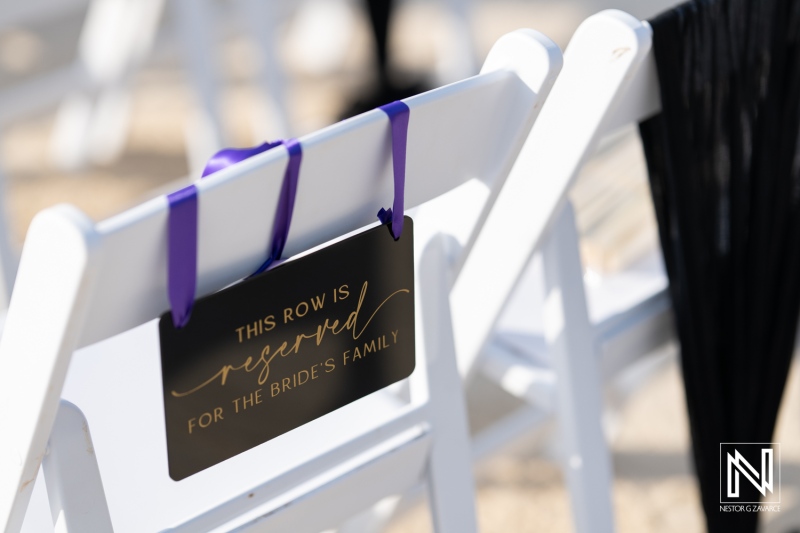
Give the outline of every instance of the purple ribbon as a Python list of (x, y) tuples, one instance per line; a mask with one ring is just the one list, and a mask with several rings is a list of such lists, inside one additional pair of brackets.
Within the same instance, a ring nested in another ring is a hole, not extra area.
[[(169, 209), (168, 228), (168, 293), (174, 327), (178, 329), (185, 327), (190, 318), (196, 292), (197, 252), (197, 189), (193, 184), (168, 196)], [(293, 212), (302, 157), (302, 147), (296, 138), (243, 149), (226, 149), (219, 152), (210, 159), (201, 176), (205, 177), (227, 167), (280, 145), (285, 146), (290, 155), (282, 184), (275, 216), (269, 254), (266, 260), (253, 275), (261, 273), (281, 257), (287, 240)], [(407, 135), (410, 111), (407, 105), (401, 100), (379, 107), (390, 118), (394, 182), (394, 199), (392, 208), (380, 210), (377, 215), (382, 224), (391, 223), (391, 230), (395, 240), (400, 238), (403, 228)]]
[(197, 232), (197, 189), (193, 184), (185, 188), (168, 195), (169, 210), (168, 227), (168, 294), (170, 302), (173, 322), (176, 329), (182, 328), (188, 323), (194, 300), (196, 284)]
[[(194, 301), (196, 289), (197, 255), (197, 189), (193, 184), (168, 196), (169, 211), (168, 224), (168, 296), (170, 301), (173, 323), (176, 329), (184, 328), (188, 324)], [(264, 143), (257, 147), (242, 149), (226, 149), (219, 152), (210, 159), (201, 176), (205, 177), (236, 163), (280, 145), (285, 145), (289, 154), (289, 160), (281, 187), (273, 228), (270, 251), (267, 259), (253, 275), (264, 271), (281, 256), (288, 236), (295, 200), (300, 166), (302, 159), (302, 147), (296, 139), (271, 143)]]
[(389, 116), (391, 127), (392, 153), (394, 181), (394, 200), (392, 208), (380, 210), (377, 215), (380, 221), (385, 224), (391, 222), (391, 231), (396, 241), (402, 235), (404, 216), (404, 197), (406, 162), (407, 136), (410, 111), (407, 105), (401, 101), (396, 101), (379, 108)]
[(267, 259), (256, 271), (253, 275), (263, 272), (275, 261), (281, 257), (288, 237), (296, 196), (300, 167), (302, 159), (302, 148), (300, 142), (294, 138), (283, 143), (289, 152), (289, 160), (281, 187), (276, 214), (274, 219), (270, 253)]
[(240, 148), (232, 148), (224, 149), (216, 153), (207, 163), (201, 177), (205, 177), (223, 169), (231, 165), (242, 161), (248, 158), (266, 151), (270, 149), (284, 144), (284, 141), (277, 141), (272, 143), (266, 142), (256, 147), (239, 149)]

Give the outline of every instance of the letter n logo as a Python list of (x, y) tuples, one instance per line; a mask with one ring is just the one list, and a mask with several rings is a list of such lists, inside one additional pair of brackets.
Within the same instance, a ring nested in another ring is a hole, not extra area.
[[(778, 443), (720, 443), (720, 493), (721, 503), (762, 503), (760, 502), (741, 501), (740, 493), (740, 484), (749, 483), (759, 492), (764, 499), (764, 503), (780, 503), (780, 449)], [(754, 463), (756, 457), (760, 457), (760, 464), (752, 464), (745, 457), (744, 452)], [(778, 466), (777, 477), (775, 468), (776, 462)]]

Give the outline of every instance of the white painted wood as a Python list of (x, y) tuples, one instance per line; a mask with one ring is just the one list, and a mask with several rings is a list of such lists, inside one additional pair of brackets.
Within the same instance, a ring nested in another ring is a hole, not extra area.
[[(547, 92), (560, 64), (557, 48), (544, 47), (533, 32), (516, 32), (502, 38), (486, 62), (497, 68), (484, 74), (407, 99), (413, 117), (409, 126), (406, 193), (406, 208), (414, 207), (474, 178), (490, 184), (504, 178), (503, 171), (510, 168), (535, 117), (537, 92)], [(294, 215), (285, 253), (288, 257), (375, 221), (376, 207), (392, 205), (392, 188), (388, 120), (383, 112), (375, 110), (302, 137), (303, 163)], [(272, 214), (287, 158), (286, 150), (276, 149), (250, 158), (199, 182), (198, 298), (249, 274), (262, 262), (271, 230)], [(83, 346), (140, 324), (166, 310), (166, 199), (161, 197), (96, 225), (106, 249), (91, 313), (79, 345)], [(117, 298), (128, 304), (113, 315), (103, 311)], [(529, 66), (547, 64), (550, 74)]]
[(35, 484), (22, 528), (20, 533), (54, 533), (54, 524), (51, 515), (43, 471), (40, 471)]
[(440, 234), (431, 240), (423, 254), (419, 270), (423, 321), (425, 334), (431, 414), (431, 421), (437, 438), (433, 441), (429, 465), (429, 491), (433, 505), (439, 511), (433, 513), (434, 529), (438, 533), (454, 532), (473, 533), (477, 531), (475, 511), (471, 504), (475, 499), (475, 491), (471, 471), (471, 454), (466, 405), (456, 360), (449, 301), (449, 280), (454, 259), (448, 252), (452, 247), (444, 235)]
[[(300, 533), (317, 533), (324, 529), (336, 527), (351, 514), (349, 510), (378, 502), (384, 497), (404, 491), (420, 479), (424, 470), (425, 446), (430, 444), (429, 439), (418, 437), (407, 446), (388, 452), (360, 468), (351, 470), (346, 476), (340, 477), (328, 484), (304, 495), (301, 499), (271, 511), (259, 510), (263, 514), (254, 520), (231, 529), (227, 526), (216, 529), (212, 533), (253, 533), (267, 531), (288, 531)], [(336, 501), (332, 501), (331, 494), (337, 495)]]
[[(651, 49), (649, 49), (638, 68), (635, 69), (631, 80), (627, 85), (623, 84), (620, 89), (624, 94), (614, 104), (600, 129), (602, 134), (610, 133), (621, 126), (638, 123), (660, 112), (660, 90), (656, 68), (655, 59)], [(643, 20), (642, 25), (649, 29), (649, 24)]]
[(61, 401), (43, 465), (47, 485), (52, 521), (65, 531), (74, 532), (112, 533), (113, 529), (107, 506), (97, 461), (88, 423), (78, 408), (68, 402)]
[[(467, 375), (484, 345), (521, 274), (564, 202), (565, 195), (596, 143), (601, 126), (615, 104), (621, 101), (627, 83), (650, 49), (650, 28), (630, 15), (610, 9), (589, 18), (577, 30), (565, 53), (564, 67), (513, 169), (456, 280), (451, 297), (460, 371)], [(514, 228), (514, 245), (510, 246), (506, 236), (510, 228)], [(473, 287), (482, 287), (480, 300), (473, 297)], [(520, 223), (520, 213), (524, 213), (524, 223)]]
[[(543, 418), (552, 412), (561, 429), (560, 446), (564, 454), (564, 470), (571, 496), (574, 521), (578, 532), (614, 531), (614, 521), (610, 498), (611, 482), (610, 456), (601, 426), (602, 404), (601, 384), (604, 374), (615, 374), (638, 357), (668, 341), (671, 330), (664, 291), (595, 326), (589, 321), (578, 242), (571, 210), (565, 207), (567, 191), (594, 149), (600, 136), (630, 122), (644, 119), (658, 111), (659, 93), (651, 51), (651, 31), (648, 25), (624, 13), (610, 10), (589, 18), (578, 28), (565, 53), (564, 68), (505, 185), (493, 206), (465, 259), (451, 296), (460, 370), (469, 383), (475, 371), (482, 371), (508, 391), (540, 409)], [(544, 303), (545, 359), (531, 357), (532, 345), (511, 351), (491, 339), (498, 320), (525, 271), (534, 252), (542, 246), (548, 294)], [(481, 440), (495, 443), (500, 436), (516, 434), (511, 423), (486, 430)], [(514, 235), (513, 243), (505, 236)]]
[(603, 374), (607, 377), (613, 377), (641, 356), (655, 351), (675, 338), (673, 319), (668, 291), (664, 289), (654, 294), (623, 312), (613, 316), (596, 325), (594, 334), (603, 366)]
[(74, 208), (56, 207), (41, 213), (31, 223), (28, 242), (24, 248), (19, 272), (0, 344), (0, 361), (3, 371), (0, 375), (0, 426), (6, 428), (0, 443), (0, 524), (4, 531), (17, 531), (20, 527), (28, 499), (41, 462), (57, 410), (62, 386), (86, 311), (98, 252), (99, 240), (90, 220)]
[(566, 480), (572, 501), (572, 511), (576, 532), (613, 533), (614, 523), (611, 503), (612, 481), (611, 459), (601, 424), (603, 399), (601, 391), (602, 376), (594, 347), (593, 327), (589, 319), (582, 277), (582, 266), (577, 244), (578, 236), (571, 207), (568, 203), (561, 212), (543, 246), (543, 254), (547, 295), (544, 306), (545, 336), (557, 377), (556, 396), (556, 418), (561, 434), (560, 448)]
[(525, 404), (482, 431), (473, 437), (473, 460), (478, 461), (486, 458), (524, 435), (528, 434), (551, 420), (551, 415), (533, 406)]
[[(388, 489), (400, 490), (386, 474), (372, 475), (384, 456), (406, 457), (403, 472), (413, 479), (415, 462), (426, 465), (426, 477), (436, 484), (435, 509), (445, 527), (451, 523), (474, 529), (462, 508), (471, 505), (463, 464), (470, 454), (447, 454), (423, 441), (461, 437), (459, 414), (443, 423), (460, 402), (431, 393), (441, 379), (450, 384), (458, 380), (445, 360), (454, 353), (447, 334), (430, 338), (418, 297), (417, 369), (410, 379), (411, 402), (383, 390), (178, 483), (168, 479), (155, 318), (166, 309), (166, 201), (163, 196), (95, 226), (73, 208), (56, 207), (39, 214), (30, 227), (0, 349), (0, 425), (9, 429), (0, 440), (0, 525), (5, 532), (17, 531), (62, 397), (78, 406), (89, 425), (114, 531), (204, 531), (226, 527), (241, 518), (278, 521), (310, 497), (362, 473), (376, 483), (374, 498), (383, 497)], [(408, 142), (406, 205), (411, 208), (478, 177), (486, 184), (501, 184), (560, 67), (560, 52), (551, 41), (532, 31), (518, 31), (500, 40), (490, 57), (497, 70), (406, 100), (412, 111)], [(392, 204), (388, 119), (376, 110), (302, 138), (304, 157), (287, 255), (293, 255), (372, 222), (379, 207)], [(285, 151), (277, 149), (248, 160), (199, 182), (199, 228), (198, 295), (210, 293), (249, 273), (263, 259), (286, 157)], [(343, 516), (356, 513), (377, 499), (330, 497), (324, 500)], [(443, 320), (446, 303), (438, 302), (434, 316)], [(443, 351), (428, 363), (429, 348)], [(450, 487), (449, 477), (456, 476), (462, 486)], [(421, 237), (414, 243), (418, 251), (428, 242)], [(442, 298), (442, 290), (424, 298)], [(316, 507), (308, 515), (332, 509)], [(265, 509), (260, 518), (247, 514)]]
[(367, 510), (349, 519), (341, 526), (336, 531), (336, 533), (360, 533), (379, 532), (383, 530), (384, 526), (397, 511), (398, 507), (402, 500), (401, 496), (394, 495), (378, 502)]
[[(664, 287), (619, 312), (603, 310), (594, 325), (588, 320), (576, 233), (568, 218), (556, 238), (553, 220), (568, 216), (562, 211), (568, 189), (601, 136), (622, 126), (647, 118), (659, 110), (658, 83), (650, 47), (650, 27), (623, 13), (610, 11), (589, 18), (577, 32), (565, 55), (565, 66), (505, 188), (496, 202), (490, 197), (479, 220), (489, 218), (486, 225), (475, 225), (484, 232), (472, 248), (475, 238), (463, 236), (462, 264), (470, 282), (458, 280), (452, 297), (455, 315), (475, 321), (458, 324), (459, 361), (468, 378), (479, 371), (528, 404), (481, 431), (473, 440), (473, 453), (476, 460), (554, 419), (561, 425), (565, 454), (564, 469), (570, 488), (577, 531), (613, 531), (613, 515), (610, 499), (610, 458), (600, 425), (602, 401), (600, 381), (615, 378), (644, 355), (663, 347), (673, 336), (668, 296)], [(561, 307), (564, 329), (549, 351), (541, 336), (507, 339), (492, 324), (508, 306), (507, 299), (520, 285), (517, 279), (529, 266), (529, 256), (541, 246), (550, 246), (548, 268), (552, 287), (564, 282), (571, 294), (569, 311)]]

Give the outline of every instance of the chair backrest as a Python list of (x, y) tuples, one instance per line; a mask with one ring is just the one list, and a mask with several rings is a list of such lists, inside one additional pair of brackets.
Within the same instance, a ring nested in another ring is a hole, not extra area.
[[(609, 10), (588, 18), (577, 30), (565, 52), (564, 67), (508, 179), (455, 280), (452, 297), (455, 338), (461, 373), (469, 378), (484, 366), (476, 364), (480, 354), (487, 353), (487, 359), (497, 358), (497, 346), (486, 349), (494, 329), (535, 252), (542, 252), (545, 282), (543, 325), (547, 356), (552, 365), (550, 382), (535, 382), (543, 369), (535, 367), (529, 387), (549, 388), (538, 396), (552, 395), (551, 404), (562, 432), (558, 450), (563, 453), (565, 476), (572, 498), (573, 516), (577, 531), (614, 531), (610, 494), (611, 476), (610, 459), (601, 424), (603, 400), (601, 363), (597, 350), (648, 353), (655, 341), (663, 342), (663, 337), (645, 330), (651, 317), (664, 322), (660, 312), (669, 311), (665, 293), (597, 326), (590, 321), (574, 217), (566, 195), (602, 136), (617, 127), (646, 118), (658, 110), (658, 88), (650, 55), (651, 31), (648, 24), (622, 12)], [(506, 437), (516, 434), (505, 424), (500, 429)], [(481, 299), (474, 298), (473, 288), (482, 287)], [(524, 225), (517, 222), (520, 211), (526, 213)], [(522, 421), (532, 419), (530, 415), (517, 418)]]
[[(454, 356), (450, 344), (446, 298), (434, 299), (441, 281), (420, 269), (416, 279), (433, 297), (417, 304), (424, 334), (417, 336), (418, 365), (410, 383), (413, 401), (377, 418), (373, 412), (384, 410), (378, 396), (360, 401), (181, 482), (167, 479), (154, 321), (168, 306), (166, 284), (167, 199), (163, 196), (96, 225), (71, 207), (54, 207), (39, 214), (30, 226), (0, 348), (0, 420), (6, 429), (0, 442), (0, 523), (8, 532), (18, 529), (57, 414), (68, 369), (73, 386), (64, 397), (75, 402), (89, 420), (63, 438), (75, 450), (75, 435), (91, 436), (92, 448), (83, 452), (97, 458), (112, 522), (137, 531), (174, 527), (182, 531), (207, 530), (238, 517), (248, 523), (291, 518), (313, 530), (327, 515), (290, 502), (312, 502), (336, 483), (353, 493), (335, 504), (323, 499), (329, 519), (337, 519), (358, 508), (370, 483), (353, 484), (364, 471), (372, 482), (396, 479), (397, 489), (424, 466), (429, 445), (422, 422), (447, 427), (450, 417), (445, 408), (453, 385), (418, 385)], [(406, 204), (410, 209), (476, 178), (495, 190), (503, 183), (561, 65), (559, 48), (538, 33), (522, 29), (501, 39), (492, 50), (480, 75), (406, 100), (412, 116), (408, 131)], [(374, 222), (376, 208), (390, 203), (392, 191), (389, 132), (385, 115), (375, 110), (301, 138), (303, 161), (293, 220), (284, 255), (292, 256)], [(197, 296), (211, 293), (251, 273), (264, 259), (287, 153), (277, 148), (244, 161), (197, 183), (199, 194)], [(53, 465), (57, 489), (50, 500), (62, 505), (68, 524), (107, 524), (109, 511), (69, 499), (81, 491), (69, 490), (68, 460)], [(417, 461), (403, 470), (376, 471), (378, 455)], [(445, 258), (441, 239), (434, 240), (423, 263), (440, 264)], [(90, 469), (84, 469), (87, 485), (98, 485)], [(99, 377), (113, 375), (123, 379), (112, 383)], [(141, 405), (131, 402), (128, 393), (143, 401)], [(430, 471), (438, 471), (437, 461), (431, 459)], [(65, 419), (73, 408), (62, 404)], [(361, 426), (343, 431), (335, 425)]]
[[(453, 288), (453, 306), (460, 368), (465, 374), (482, 349), (522, 273), (566, 202), (567, 192), (603, 134), (623, 125), (654, 114), (658, 109), (658, 87), (650, 57), (650, 30), (648, 25), (623, 12), (608, 10), (589, 18), (579, 27), (565, 52), (565, 64), (551, 95), (524, 146), (505, 185), (458, 276)], [(486, 298), (477, 306), (470, 300), (469, 288), (479, 284), (486, 287)], [(509, 228), (514, 228), (515, 247), (509, 253), (503, 248)], [(502, 247), (505, 259), (499, 265), (488, 259), (497, 256)], [(526, 212), (526, 224), (515, 223), (518, 212)]]

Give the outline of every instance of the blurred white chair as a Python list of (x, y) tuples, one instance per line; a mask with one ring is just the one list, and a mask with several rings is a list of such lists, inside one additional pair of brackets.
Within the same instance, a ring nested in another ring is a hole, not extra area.
[[(81, 86), (87, 82), (80, 65), (76, 63), (71, 63), (63, 67), (36, 75), (17, 84), (6, 87), (0, 92), (0, 124), (6, 124), (10, 121), (59, 102), (67, 90)], [(73, 0), (61, 2), (50, 0), (32, 0), (28, 2), (17, 2), (13, 0), (0, 0), (0, 31), (5, 31), (27, 24), (52, 20), (75, 12), (85, 7), (90, 0)]]
[[(183, 52), (197, 104), (196, 113), (187, 128), (187, 143), (191, 173), (198, 173), (209, 156), (227, 144), (221, 107), (223, 84), (221, 80), (221, 70), (215, 62), (215, 53), (218, 49), (219, 38), (214, 24), (223, 17), (245, 35), (254, 44), (256, 77), (255, 82), (260, 101), (260, 106), (251, 113), (254, 139), (259, 142), (264, 139), (291, 136), (296, 129), (288, 104), (289, 83), (281, 58), (281, 30), (289, 16), (298, 15), (308, 26), (303, 36), (311, 41), (295, 40), (294, 45), (306, 47), (308, 52), (295, 55), (320, 63), (322, 54), (330, 60), (332, 53), (320, 54), (320, 50), (330, 50), (345, 44), (338, 38), (346, 29), (329, 25), (347, 23), (349, 3), (360, 9), (361, 0), (307, 0), (303, 2), (266, 2), (258, 0), (237, 0), (224, 6), (211, 0), (173, 0), (173, 14), (183, 46)], [(475, 51), (470, 21), (473, 0), (442, 0), (450, 37), (447, 49), (441, 51), (435, 74), (436, 81), (441, 85), (474, 75), (476, 70)], [(333, 37), (336, 42), (326, 43), (324, 37)]]
[[(0, 90), (0, 129), (12, 120), (39, 109), (44, 105), (52, 105), (62, 98), (65, 87), (71, 87), (80, 83), (80, 78), (74, 64), (67, 67), (55, 70)], [(0, 31), (6, 31), (22, 24), (59, 17), (84, 7), (88, 0), (76, 0), (57, 2), (50, 0), (33, 0), (26, 2), (19, 2), (12, 0), (0, 0)], [(18, 253), (11, 241), (10, 227), (6, 210), (5, 178), (0, 170), (0, 314), (4, 317), (17, 269)]]
[[(124, 138), (127, 96), (123, 82), (149, 47), (163, 0), (73, 0), (66, 1), (34, 0), (23, 2), (0, 0), (0, 32), (30, 24), (50, 23), (86, 8), (77, 57), (67, 65), (35, 73), (0, 89), (0, 128), (35, 112), (61, 104), (51, 141), (61, 163), (69, 167), (82, 160), (89, 146), (98, 154), (116, 154)], [(5, 210), (5, 195), (0, 193), (0, 308), (6, 308), (16, 272), (18, 253), (10, 242), (9, 227)], [(0, 191), (6, 188), (0, 183)]]
[(117, 156), (124, 143), (127, 123), (129, 94), (127, 87), (130, 76), (151, 49), (164, 0), (74, 0), (67, 2), (40, 0), (22, 3), (4, 0), (0, 14), (0, 29), (51, 19), (88, 7), (81, 28), (77, 55), (73, 61), (62, 67), (33, 76), (0, 92), (0, 123), (4, 124), (47, 107), (59, 105), (51, 143), (51, 151), (56, 163), (68, 168), (80, 166), (88, 160), (106, 162)]
[[(560, 429), (558, 447), (571, 497), (575, 529), (581, 532), (613, 532), (612, 480), (610, 456), (602, 427), (604, 377), (616, 375), (644, 355), (660, 348), (673, 337), (666, 276), (658, 268), (649, 276), (620, 276), (603, 284), (584, 285), (577, 229), (566, 195), (578, 173), (593, 152), (600, 137), (622, 125), (637, 122), (657, 112), (659, 91), (650, 52), (651, 32), (648, 24), (613, 9), (590, 17), (578, 28), (565, 53), (564, 67), (512, 171), (454, 283), (452, 295), (454, 329), (460, 368), (469, 383), (479, 372), (527, 403), (522, 408), (485, 429), (476, 439), (474, 453), (479, 457), (552, 415)], [(514, 290), (531, 285), (531, 258), (540, 251), (545, 281), (542, 301), (526, 302)], [(532, 308), (542, 305), (543, 325), (536, 329)], [(475, 287), (481, 287), (480, 297), (475, 296)]]
[[(91, 163), (108, 163), (119, 157), (127, 138), (131, 99), (131, 76), (154, 51), (158, 32), (162, 25), (165, 0), (91, 0), (85, 22), (81, 29), (78, 58), (59, 75), (69, 82), (52, 85), (43, 101), (49, 99), (60, 103), (53, 130), (51, 154), (56, 164), (65, 169), (76, 169)], [(199, 174), (205, 161), (214, 153), (227, 144), (222, 116), (221, 102), (223, 89), (217, 59), (220, 47), (219, 29), (230, 24), (233, 12), (209, 0), (173, 0), (170, 4), (173, 28), (182, 49), (182, 57), (195, 103), (194, 110), (186, 127), (188, 158), (193, 174)], [(239, 0), (233, 5), (242, 13), (248, 35), (256, 42), (259, 53), (263, 58), (260, 71), (267, 71), (258, 81), (264, 86), (263, 95), (273, 106), (272, 135), (283, 136), (288, 132), (283, 95), (285, 83), (274, 53), (278, 43), (276, 25), (280, 20), (269, 3)], [(267, 123), (263, 114), (258, 114), (261, 123)]]
[(281, 2), (263, 2), (256, 0), (237, 0), (224, 6), (210, 0), (173, 0), (172, 5), (173, 21), (177, 28), (190, 81), (196, 102), (195, 112), (186, 128), (188, 157), (191, 175), (199, 175), (208, 158), (227, 144), (221, 105), (223, 88), (218, 54), (220, 41), (217, 27), (221, 18), (240, 29), (254, 43), (257, 77), (256, 82), (262, 106), (253, 110), (254, 137), (260, 142), (268, 138), (289, 137), (293, 131), (286, 103), (287, 82), (278, 53), (280, 42), (278, 29), (288, 10)]
[[(417, 368), (408, 381), (410, 401), (385, 389), (177, 483), (167, 473), (156, 319), (167, 306), (166, 255), (167, 200), (161, 197), (96, 225), (71, 207), (54, 207), (38, 215), (30, 227), (0, 349), (0, 422), (5, 428), (0, 443), (0, 523), (6, 532), (19, 530), (42, 459), (53, 520), (68, 531), (173, 531), (320, 530), (333, 527), (385, 497), (428, 480), (437, 531), (473, 531), (475, 527), (466, 422), (449, 322), (448, 240), (426, 227), (424, 217), (415, 222), (417, 277)], [(533, 31), (519, 31), (498, 40), (480, 75), (406, 100), (411, 112), (408, 140), (406, 206), (414, 207), (456, 188), (502, 184), (561, 66), (561, 53), (551, 41)], [(376, 208), (387, 205), (392, 196), (387, 119), (381, 111), (373, 111), (301, 138), (304, 154), (293, 220), (285, 254), (291, 256), (374, 222)], [(276, 199), (287, 157), (285, 151), (272, 149), (196, 183), (199, 193), (198, 296), (209, 294), (248, 274), (262, 261), (275, 208), (263, 200)]]

